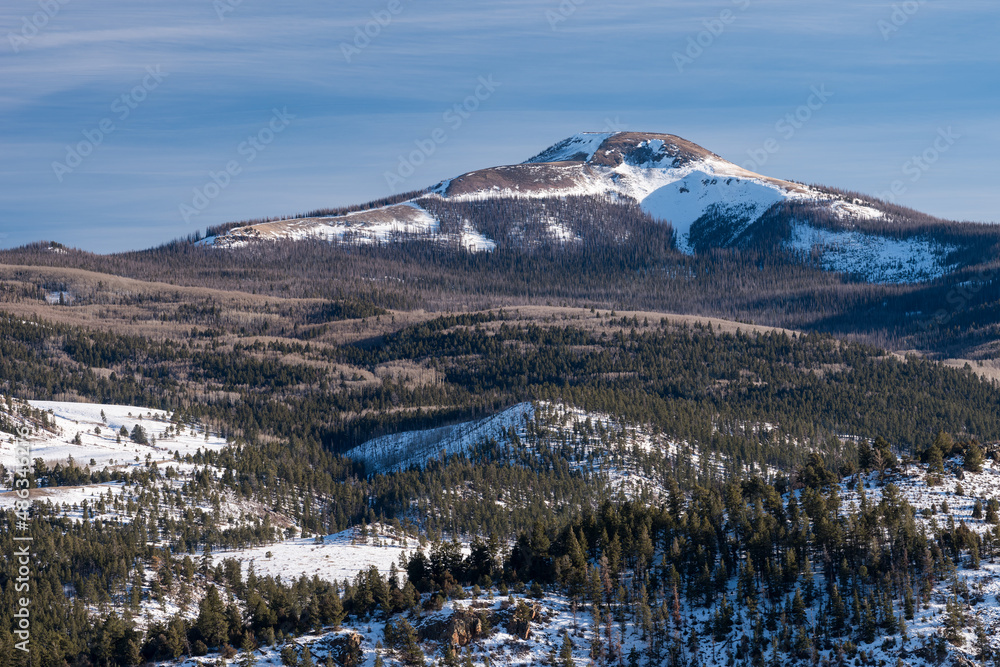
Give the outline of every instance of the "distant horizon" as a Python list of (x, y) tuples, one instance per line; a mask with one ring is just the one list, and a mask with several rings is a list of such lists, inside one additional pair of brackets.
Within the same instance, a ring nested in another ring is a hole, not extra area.
[(224, 223), (360, 204), (487, 167), (522, 162), (562, 139), (584, 131), (631, 130), (678, 135), (761, 175), (867, 193), (942, 219), (993, 224), (1000, 222), (1000, 191), (994, 184), (1000, 140), (994, 113), (1000, 102), (1000, 51), (981, 28), (1000, 19), (1000, 7), (985, 0), (969, 0), (950, 7), (922, 1), (799, 5), (789, 1), (722, 0), (665, 7), (648, 2), (507, 2), (478, 7), (450, 0), (423, 6), (407, 0), (348, 0), (330, 8), (293, 0), (277, 8), (230, 0), (140, 7), (115, 0), (99, 12), (70, 0), (55, 0), (45, 12), (28, 0), (0, 9), (5, 44), (0, 50), (0, 106), (7, 120), (0, 136), (3, 186), (0, 190), (0, 248), (47, 240), (101, 254), (150, 248)]

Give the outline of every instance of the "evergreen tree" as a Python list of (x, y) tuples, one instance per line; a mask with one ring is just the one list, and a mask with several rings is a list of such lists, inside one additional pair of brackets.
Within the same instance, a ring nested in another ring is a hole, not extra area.
[(214, 584), (209, 586), (205, 596), (199, 604), (199, 613), (194, 625), (205, 644), (211, 647), (220, 647), (229, 640), (229, 627), (225, 607)]
[(575, 667), (575, 663), (573, 659), (573, 646), (571, 638), (568, 632), (563, 632), (563, 640), (559, 655), (559, 661), (560, 667)]
[(255, 654), (256, 647), (250, 633), (244, 633), (241, 645), (242, 653), (240, 663), (240, 667), (255, 667), (257, 663), (257, 658)]
[(971, 441), (966, 447), (963, 466), (966, 471), (974, 473), (978, 473), (982, 471), (984, 458), (982, 450), (977, 441)]

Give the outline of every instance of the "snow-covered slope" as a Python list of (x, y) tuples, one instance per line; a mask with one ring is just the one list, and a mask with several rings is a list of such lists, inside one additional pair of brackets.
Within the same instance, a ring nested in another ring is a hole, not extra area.
[(494, 250), (495, 244), (476, 230), (468, 226), (458, 234), (441, 234), (439, 221), (415, 202), (407, 202), (339, 216), (324, 216), (283, 220), (236, 228), (221, 236), (202, 240), (200, 244), (231, 248), (244, 246), (251, 242), (262, 241), (319, 239), (331, 242), (365, 244), (420, 239), (459, 245), (473, 252)]
[[(648, 427), (625, 424), (609, 416), (558, 403), (538, 402), (519, 404), (486, 418), (427, 430), (404, 432), (378, 437), (347, 452), (346, 456), (364, 464), (368, 474), (383, 474), (423, 467), (430, 461), (457, 454), (470, 454), (479, 445), (492, 442), (508, 451), (512, 459), (523, 457), (535, 458), (547, 450), (566, 460), (570, 469), (602, 485), (608, 494), (635, 498), (647, 493), (655, 497), (663, 493), (663, 481), (645, 465), (643, 459), (649, 457), (657, 461), (682, 461), (687, 465), (699, 465), (701, 454), (688, 443), (653, 433)], [(712, 469), (721, 470), (722, 460), (713, 454), (709, 463)]]
[(421, 467), (429, 461), (444, 456), (467, 452), (477, 444), (491, 439), (499, 441), (505, 439), (505, 430), (512, 428), (522, 432), (525, 420), (534, 418), (535, 408), (531, 403), (521, 403), (498, 414), (477, 421), (467, 422), (426, 430), (407, 432), (379, 437), (350, 450), (346, 455), (350, 458), (363, 463), (369, 474), (400, 471), (415, 467)]
[(607, 139), (615, 133), (580, 133), (559, 142), (527, 161), (527, 163), (548, 163), (566, 161), (590, 161), (598, 149)]
[[(182, 459), (197, 452), (219, 451), (228, 444), (224, 439), (210, 433), (200, 424), (174, 422), (165, 411), (135, 406), (49, 401), (23, 401), (0, 396), (0, 419), (5, 419), (16, 428), (27, 427), (31, 432), (27, 439), (31, 460), (40, 459), (50, 468), (75, 466), (95, 472), (102, 470), (122, 474), (157, 464), (164, 468), (171, 467), (178, 473), (177, 484), (196, 468)], [(128, 522), (130, 518), (120, 505), (122, 500), (134, 498), (145, 490), (130, 487), (118, 481), (74, 486), (55, 486), (51, 484), (30, 490), (32, 500), (75, 509), (65, 514), (77, 519), (83, 517), (80, 509), (85, 503), (92, 508), (102, 503), (105, 507), (94, 516)], [(0, 457), (7, 465), (13, 459), (15, 447), (13, 434), (4, 433), (0, 440)], [(131, 434), (137, 425), (141, 427), (149, 440), (144, 443), (135, 442), (129, 435), (122, 435), (122, 429)], [(12, 508), (16, 498), (12, 492), (0, 492), (0, 508)], [(235, 519), (241, 518), (248, 508), (234, 503), (229, 509)]]
[[(15, 424), (29, 426), (34, 431), (29, 438), (32, 459), (40, 458), (50, 465), (57, 463), (64, 465), (71, 459), (81, 466), (89, 466), (93, 470), (134, 465), (151, 461), (171, 460), (175, 451), (182, 457), (199, 451), (219, 450), (227, 445), (225, 440), (207, 432), (202, 425), (171, 422), (169, 414), (161, 410), (135, 406), (49, 401), (15, 401), (12, 412)], [(134, 442), (128, 435), (120, 435), (123, 427), (130, 435), (136, 426), (141, 426), (149, 440), (144, 444)], [(0, 455), (12, 457), (14, 449), (11, 435), (0, 439)]]
[(923, 238), (896, 239), (868, 234), (858, 231), (835, 231), (814, 227), (805, 223), (793, 224), (792, 236), (787, 245), (792, 249), (817, 257), (820, 265), (828, 270), (851, 274), (872, 283), (912, 283), (930, 280), (943, 276), (954, 267), (947, 262), (947, 256), (956, 248)]
[[(990, 650), (1000, 650), (1000, 564), (985, 555), (975, 564), (961, 557), (947, 575), (932, 576), (927, 591), (907, 613), (898, 605), (894, 610), (905, 623), (905, 630), (880, 630), (867, 642), (854, 631), (845, 638), (814, 642), (812, 652), (798, 657), (780, 645), (781, 626), (761, 624), (759, 615), (743, 612), (734, 614), (723, 641), (712, 640), (724, 599), (729, 608), (740, 610), (741, 590), (737, 573), (731, 573), (721, 595), (707, 605), (702, 595), (677, 590), (676, 611), (688, 628), (698, 631), (702, 640), (684, 644), (685, 664), (724, 665), (743, 637), (750, 638), (756, 630), (763, 633), (762, 664), (805, 664), (933, 667), (948, 664), (970, 666), (992, 664), (981, 659), (975, 629), (980, 623)], [(422, 610), (402, 615), (417, 631), (422, 658), (430, 664), (442, 658), (444, 644), (453, 632), (450, 619), (477, 613), (493, 621), (480, 633), (471, 633), (459, 651), (465, 665), (550, 665), (568, 638), (574, 664), (587, 664), (591, 647), (603, 645), (609, 664), (669, 664), (666, 656), (646, 661), (656, 636), (643, 629), (642, 615), (625, 613), (595, 626), (592, 614), (580, 612), (579, 601), (549, 590), (533, 596), (524, 592), (487, 589), (465, 589), (462, 597), (449, 597), (438, 610)], [(972, 516), (974, 503), (1000, 496), (1000, 469), (988, 461), (980, 473), (959, 472), (958, 461), (951, 461), (938, 486), (926, 484), (926, 465), (908, 464), (882, 478), (875, 472), (847, 478), (841, 482), (839, 512), (847, 520), (857, 520), (860, 504), (875, 508), (892, 484), (917, 513), (918, 530), (929, 529), (934, 521), (940, 525), (963, 524), (978, 534), (996, 530), (996, 525)], [(368, 556), (373, 538), (358, 540), (357, 532), (347, 532), (323, 541), (294, 541), (271, 547), (271, 558), (253, 560), (257, 574), (276, 573), (287, 579), (305, 574), (337, 579), (359, 570), (360, 560), (384, 569), (379, 560), (400, 547), (386, 543), (386, 554)], [(386, 639), (384, 618), (347, 618), (340, 629), (329, 629), (295, 638), (295, 651), (308, 647), (315, 663), (324, 662), (334, 642), (350, 635), (356, 637), (361, 665), (371, 666), (378, 660), (387, 667), (407, 664)], [(503, 614), (519, 604), (534, 608), (526, 637), (512, 635)], [(807, 586), (796, 586), (795, 591), (820, 590), (829, 583), (825, 562), (818, 556), (810, 563), (812, 582)], [(829, 607), (804, 595), (805, 627), (820, 627)], [(945, 641), (943, 630), (951, 603), (961, 599), (961, 616), (956, 639)], [(257, 651), (258, 665), (281, 666), (281, 645), (263, 646)], [(188, 667), (215, 664), (217, 653), (199, 658), (187, 658), (166, 664)], [(791, 604), (792, 592), (776, 587), (777, 609)], [(660, 546), (652, 559), (657, 562), (666, 556)], [(234, 557), (231, 552), (219, 552), (218, 558)], [(289, 555), (278, 554), (277, 548), (288, 548)], [(238, 556), (247, 566), (246, 554)]]
[(690, 251), (694, 242), (692, 227), (698, 220), (708, 215), (727, 217), (732, 223), (727, 235), (731, 241), (757, 220), (773, 205), (783, 199), (787, 195), (779, 188), (755, 179), (723, 178), (700, 171), (694, 171), (679, 180), (655, 190), (642, 201), (643, 209), (658, 219), (669, 220), (676, 231), (679, 245), (683, 250)]
[[(781, 201), (812, 201), (827, 207), (839, 219), (876, 219), (884, 215), (878, 209), (796, 183), (770, 178), (744, 169), (699, 146), (673, 135), (627, 132), (611, 133), (582, 133), (561, 141), (522, 164), (476, 171), (438, 184), (432, 191), (438, 196), (457, 201), (504, 197), (523, 197), (534, 198), (558, 196), (614, 195), (636, 200), (653, 217), (672, 224), (677, 233), (679, 247), (689, 253), (701, 245), (697, 221), (711, 219), (715, 228), (706, 231), (726, 242), (732, 242), (772, 206)], [(725, 220), (726, 230), (717, 229), (719, 220)]]
[[(685, 139), (669, 134), (629, 132), (576, 133), (520, 164), (485, 168), (442, 181), (421, 197), (453, 202), (505, 199), (537, 199), (575, 196), (610, 197), (637, 202), (653, 218), (673, 225), (680, 251), (689, 252), (741, 243), (749, 230), (777, 205), (788, 202), (808, 205), (814, 213), (843, 226), (843, 230), (826, 233), (800, 223), (786, 245), (792, 249), (809, 251), (821, 268), (855, 274), (879, 282), (915, 282), (937, 278), (950, 270), (943, 259), (953, 248), (937, 246), (926, 240), (909, 238), (901, 240), (855, 230), (854, 223), (893, 220), (877, 202), (753, 173)], [(202, 243), (222, 247), (239, 247), (254, 241), (317, 238), (332, 242), (368, 244), (420, 239), (460, 247), (473, 252), (494, 250), (497, 244), (466, 220), (442, 232), (442, 223), (426, 209), (428, 199), (417, 200), (344, 215), (278, 221), (237, 228)], [(549, 242), (563, 245), (576, 237), (558, 232), (565, 227), (556, 220)]]
[(399, 565), (399, 556), (412, 554), (419, 546), (419, 538), (395, 531), (386, 526), (375, 525), (364, 529), (356, 528), (317, 538), (294, 538), (272, 544), (236, 550), (221, 550), (213, 552), (212, 557), (215, 564), (231, 558), (241, 563), (246, 572), (251, 565), (259, 576), (279, 576), (288, 581), (304, 576), (310, 578), (314, 576), (329, 582), (351, 580), (360, 572), (374, 566), (384, 575), (388, 574), (393, 563)]

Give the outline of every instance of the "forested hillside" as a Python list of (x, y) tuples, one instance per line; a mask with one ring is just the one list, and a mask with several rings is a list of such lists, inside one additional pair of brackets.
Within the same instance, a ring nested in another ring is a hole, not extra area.
[[(0, 428), (12, 436), (26, 425), (35, 449), (29, 531), (36, 541), (34, 665), (127, 665), (200, 656), (304, 664), (326, 659), (339, 664), (510, 661), (612, 664), (765, 664), (784, 659), (875, 662), (914, 655), (928, 664), (958, 649), (973, 657), (993, 651), (987, 639), (975, 640), (977, 617), (988, 635), (992, 617), (975, 615), (989, 596), (954, 576), (965, 567), (986, 583), (996, 513), (990, 460), (1000, 439), (1000, 386), (972, 372), (826, 335), (650, 312), (528, 306), (446, 315), (399, 310), (399, 288), (381, 287), (339, 298), (299, 298), (164, 285), (60, 269), (24, 268), (5, 273), (6, 314), (0, 320)], [(491, 430), (392, 468), (376, 468), (352, 452), (429, 440), (415, 432), (454, 433), (517, 405), (527, 406)], [(909, 480), (948, 492), (931, 507), (917, 495), (895, 492)], [(10, 493), (0, 498), (7, 527), (19, 518)], [(953, 489), (957, 480), (985, 475), (968, 493)], [(4, 575), (5, 610), (14, 610), (12, 579)], [(3, 649), (0, 664), (22, 664), (18, 655)], [(72, 400), (108, 404), (83, 410)], [(16, 639), (0, 630), (4, 648)], [(961, 504), (972, 493), (978, 509)]]

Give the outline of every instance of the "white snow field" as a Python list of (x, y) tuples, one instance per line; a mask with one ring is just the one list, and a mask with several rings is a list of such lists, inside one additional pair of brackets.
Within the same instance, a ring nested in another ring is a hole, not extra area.
[[(219, 450), (227, 444), (223, 438), (206, 433), (204, 427), (194, 424), (175, 424), (170, 421), (170, 415), (163, 410), (134, 406), (45, 401), (27, 401), (28, 405), (48, 414), (52, 429), (38, 429), (29, 439), (32, 459), (40, 458), (50, 465), (58, 462), (65, 465), (70, 458), (81, 466), (90, 466), (92, 470), (116, 466), (127, 466), (145, 462), (147, 457), (154, 461), (171, 460), (176, 450), (183, 457), (198, 451)], [(142, 426), (149, 437), (149, 444), (138, 444), (126, 436), (118, 436), (123, 426), (130, 434), (136, 425)], [(6, 457), (14, 455), (11, 437), (6, 437), (0, 444), (0, 456)], [(73, 443), (79, 433), (81, 445)]]
[(760, 181), (729, 177), (721, 177), (701, 171), (693, 171), (683, 178), (655, 190), (642, 200), (642, 208), (655, 218), (670, 221), (677, 235), (679, 247), (686, 252), (691, 252), (690, 235), (692, 224), (706, 214), (726, 215), (739, 222), (728, 242), (733, 240), (751, 224), (761, 217), (771, 206), (785, 198), (786, 194), (780, 188)]
[[(145, 462), (147, 456), (154, 461), (171, 460), (175, 451), (180, 453), (181, 457), (198, 451), (219, 450), (226, 446), (226, 441), (216, 435), (206, 434), (204, 427), (194, 424), (172, 424), (167, 412), (131, 405), (104, 405), (96, 403), (77, 403), (58, 401), (27, 401), (30, 406), (48, 412), (50, 421), (55, 427), (55, 431), (42, 431), (30, 439), (32, 458), (40, 458), (47, 463), (66, 462), (70, 457), (81, 466), (90, 465), (92, 470), (114, 466), (132, 465)], [(134, 442), (125, 436), (118, 437), (122, 426), (130, 433), (137, 426), (142, 426), (149, 438), (149, 444), (143, 445)], [(79, 432), (81, 444), (74, 444), (73, 440)]]
[(947, 274), (953, 267), (947, 263), (947, 257), (955, 248), (919, 238), (896, 239), (872, 235), (857, 231), (835, 231), (823, 229), (800, 223), (793, 226), (793, 235), (787, 246), (807, 254), (814, 253), (819, 256), (820, 265), (829, 270), (862, 277), (868, 282), (879, 283), (912, 283), (932, 280)]
[[(32, 433), (28, 438), (31, 460), (42, 459), (48, 467), (74, 465), (94, 471), (105, 469), (125, 471), (155, 463), (163, 468), (172, 467), (180, 473), (177, 483), (194, 470), (194, 466), (174, 459), (175, 451), (182, 458), (200, 451), (218, 451), (227, 445), (225, 440), (207, 432), (202, 425), (173, 423), (165, 411), (136, 406), (48, 401), (12, 401), (13, 410), (7, 410), (6, 397), (0, 397), (0, 413), (10, 418), (16, 426), (32, 428)], [(30, 490), (33, 500), (66, 506), (68, 516), (82, 518), (80, 507), (85, 500), (90, 507), (104, 499), (107, 511), (95, 515), (108, 519), (128, 521), (129, 517), (118, 504), (142, 491), (117, 482), (80, 486), (49, 486)], [(0, 460), (9, 470), (13, 469), (15, 443), (12, 435), (4, 434), (0, 441)], [(130, 434), (136, 425), (142, 426), (149, 439), (148, 444), (138, 444), (119, 432), (124, 427)], [(13, 507), (14, 497), (10, 491), (0, 493), (0, 508)], [(232, 511), (239, 513), (246, 508), (232, 507)]]
[(334, 582), (354, 579), (357, 574), (374, 566), (385, 576), (394, 562), (400, 570), (400, 578), (405, 581), (405, 569), (400, 566), (400, 556), (408, 556), (419, 548), (419, 537), (395, 531), (390, 526), (372, 525), (367, 528), (367, 535), (363, 535), (360, 527), (321, 537), (294, 538), (268, 545), (237, 550), (217, 550), (212, 553), (213, 562), (217, 563), (232, 557), (242, 564), (245, 574), (252, 563), (256, 575), (281, 577), (286, 583), (302, 576), (309, 578), (316, 576), (323, 580)]

